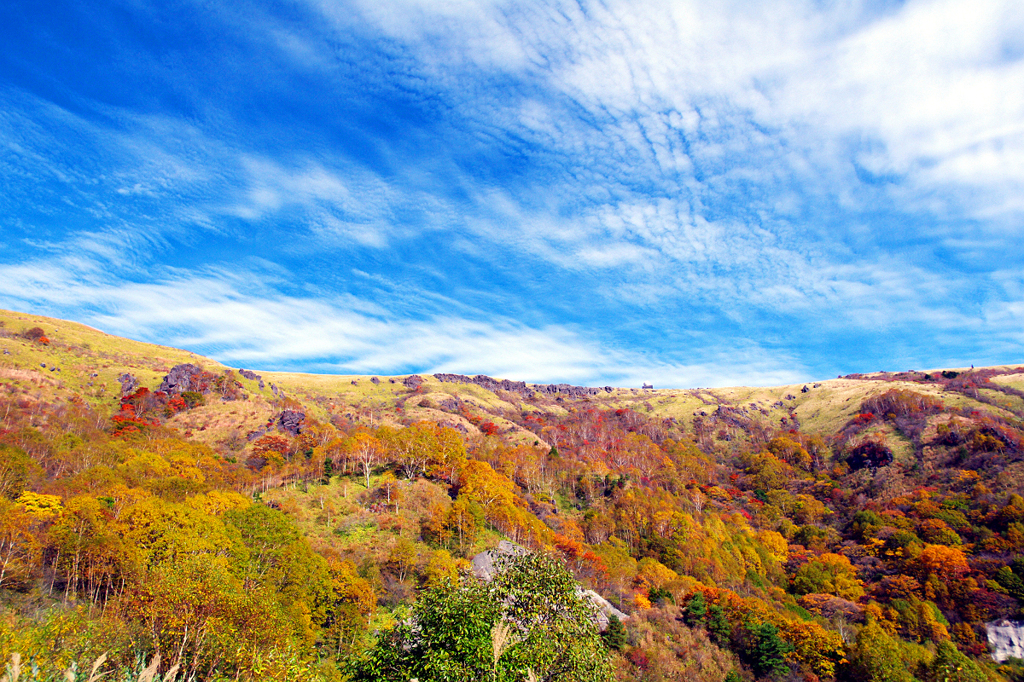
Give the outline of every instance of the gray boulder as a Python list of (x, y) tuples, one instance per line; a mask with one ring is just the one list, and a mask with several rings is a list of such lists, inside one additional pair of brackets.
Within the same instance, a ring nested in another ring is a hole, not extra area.
[(278, 425), (281, 430), (289, 433), (294, 436), (300, 432), (302, 424), (305, 418), (305, 414), (301, 411), (289, 410), (284, 410), (278, 417)]
[[(529, 550), (521, 546), (503, 539), (495, 549), (482, 552), (473, 557), (471, 564), (473, 574), (478, 578), (484, 581), (490, 581), (497, 572), (496, 563), (500, 557), (528, 554)], [(630, 617), (616, 608), (607, 600), (593, 590), (585, 590), (580, 586), (576, 586), (576, 593), (594, 605), (595, 621), (599, 630), (603, 631), (607, 628), (610, 618), (614, 615), (621, 621), (625, 621)]]
[(170, 395), (179, 394), (186, 391), (207, 392), (208, 388), (204, 370), (196, 365), (188, 363), (175, 365), (165, 377), (157, 390)]
[(607, 600), (593, 590), (583, 590), (580, 588), (578, 592), (586, 599), (593, 603), (596, 609), (596, 620), (599, 630), (604, 631), (607, 627), (612, 615), (616, 616), (621, 621), (625, 621), (630, 617), (616, 608)]
[(987, 639), (992, 651), (992, 658), (997, 662), (1001, 663), (1010, 658), (1024, 658), (1024, 623), (1011, 621), (1005, 620), (986, 623)]
[(118, 376), (118, 379), (121, 384), (121, 392), (122, 396), (130, 395), (138, 389), (140, 385), (138, 379), (128, 373), (124, 373)]
[(499, 557), (506, 556), (515, 556), (529, 553), (528, 550), (521, 546), (506, 540), (502, 540), (496, 549), (482, 552), (473, 557), (471, 564), (473, 574), (478, 578), (485, 581), (490, 581), (494, 576), (496, 572), (496, 561)]

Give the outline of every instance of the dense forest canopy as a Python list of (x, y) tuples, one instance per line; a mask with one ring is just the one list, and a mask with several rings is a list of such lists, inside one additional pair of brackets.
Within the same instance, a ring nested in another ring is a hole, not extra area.
[[(1019, 617), (1024, 600), (1024, 368), (861, 374), (801, 388), (674, 391), (536, 386), (477, 377), (315, 377), (234, 370), (182, 351), (116, 339), (71, 323), (3, 312), (0, 322), (0, 655), (12, 679), (88, 679), (96, 660), (111, 679), (136, 679), (146, 666), (169, 679), (220, 680), (731, 680), (1021, 680), (1020, 660), (993, 661), (985, 624)], [(470, 562), (504, 538), (527, 551), (501, 560), (496, 575), (481, 580)], [(599, 618), (590, 590), (612, 603), (625, 617)]]

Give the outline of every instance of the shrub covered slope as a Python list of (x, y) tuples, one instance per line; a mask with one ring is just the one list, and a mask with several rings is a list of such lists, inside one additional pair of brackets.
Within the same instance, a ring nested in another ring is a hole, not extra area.
[[(984, 623), (1019, 616), (1024, 600), (1024, 367), (856, 375), (802, 386), (708, 390), (581, 389), (446, 375), (401, 377), (335, 377), (231, 369), (184, 351), (118, 339), (70, 322), (0, 311), (0, 661), (21, 660), (21, 679), (68, 679), (106, 654), (102, 669), (120, 680), (160, 655), (159, 672), (194, 680), (528, 680), (947, 680), (1022, 679), (1017, 661), (993, 662)], [(533, 553), (509, 559), (490, 583), (474, 577), (469, 560), (508, 538)], [(598, 632), (587, 590), (601, 594), (630, 617)]]

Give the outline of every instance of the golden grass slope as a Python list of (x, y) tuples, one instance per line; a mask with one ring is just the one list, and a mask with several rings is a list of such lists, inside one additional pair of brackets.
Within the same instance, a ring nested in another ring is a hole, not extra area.
[[(512, 420), (527, 411), (565, 414), (567, 410), (630, 408), (656, 418), (672, 418), (690, 428), (695, 418), (712, 414), (721, 406), (743, 410), (752, 419), (775, 428), (795, 414), (802, 430), (809, 433), (833, 433), (859, 412), (863, 400), (894, 388), (904, 388), (939, 398), (950, 407), (979, 408), (1009, 416), (1024, 409), (1023, 400), (988, 390), (998, 406), (984, 405), (961, 394), (944, 391), (941, 384), (844, 378), (773, 387), (734, 387), (711, 389), (647, 389), (623, 388), (577, 400), (544, 395), (530, 399), (500, 390), (495, 392), (473, 384), (443, 383), (425, 373), (423, 387), (414, 395), (403, 382), (405, 376), (378, 376), (376, 383), (367, 376), (277, 372), (255, 369), (266, 383), (262, 391), (255, 381), (240, 378), (246, 392), (246, 400), (212, 404), (175, 417), (170, 425), (212, 444), (235, 433), (245, 433), (268, 421), (287, 401), (271, 391), (272, 384), (313, 416), (325, 420), (336, 414), (369, 425), (422, 419), (458, 425), (471, 432), (476, 430), (469, 418), (488, 420), (513, 436), (532, 442), (537, 436), (516, 426)], [(0, 384), (20, 386), (22, 391), (39, 400), (78, 394), (103, 414), (115, 410), (121, 393), (117, 376), (128, 371), (145, 386), (155, 389), (172, 366), (190, 362), (216, 374), (228, 369), (224, 364), (185, 350), (120, 338), (79, 323), (0, 309)], [(41, 327), (52, 342), (47, 346), (21, 337), (31, 327)], [(1024, 388), (1024, 372), (995, 377), (994, 381), (1016, 388)], [(457, 398), (460, 410), (441, 409), (442, 403)]]

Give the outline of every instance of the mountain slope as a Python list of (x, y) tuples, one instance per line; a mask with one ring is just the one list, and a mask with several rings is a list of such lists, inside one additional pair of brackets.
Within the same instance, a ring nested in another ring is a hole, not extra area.
[[(593, 395), (578, 396), (578, 387), (549, 387), (530, 385), (520, 392), (488, 388), (456, 374), (444, 382), (430, 375), (421, 375), (422, 387), (411, 399), (407, 376), (379, 377), (259, 371), (264, 383), (238, 376), (245, 389), (245, 402), (262, 418), (281, 397), (271, 388), (275, 386), (321, 419), (337, 414), (361, 423), (393, 423), (421, 419), (459, 425), (468, 432), (480, 431), (464, 413), (485, 417), (527, 439), (535, 439), (514, 425), (519, 415), (532, 412), (566, 413), (570, 409), (632, 409), (657, 419), (672, 419), (691, 430), (696, 417), (734, 431), (737, 420), (774, 428), (793, 419), (808, 434), (830, 434), (856, 415), (863, 401), (895, 387), (941, 398), (952, 407), (988, 410), (1008, 419), (1024, 416), (1024, 398), (1004, 391), (1024, 390), (1024, 369), (1004, 366), (975, 370), (975, 376), (985, 371), (987, 387), (973, 393), (953, 390), (940, 373), (971, 371), (960, 368), (913, 373), (875, 373), (785, 386), (706, 389), (596, 389)], [(137, 378), (140, 385), (155, 389), (173, 365), (191, 363), (218, 374), (228, 369), (220, 363), (187, 351), (112, 336), (78, 323), (0, 310), (0, 329), (9, 336), (0, 359), (7, 379), (33, 382), (41, 394), (80, 395), (100, 412), (116, 409), (121, 387), (118, 376), (128, 372)], [(224, 427), (217, 427), (219, 409), (207, 407), (180, 425), (187, 430), (206, 423), (219, 435)], [(26, 342), (18, 337), (33, 327), (42, 328), (51, 342), (47, 345)]]
[[(551, 557), (630, 615), (625, 632), (605, 639), (605, 656), (618, 679), (720, 681), (726, 673), (845, 680), (887, 679), (888, 664), (930, 680), (950, 667), (978, 672), (974, 679), (999, 679), (986, 653), (986, 621), (1020, 615), (1024, 597), (1024, 369), (1008, 367), (856, 375), (792, 386), (709, 389), (648, 389), (546, 385), (448, 374), (383, 377), (313, 375), (233, 369), (182, 350), (118, 339), (80, 324), (0, 311), (0, 657), (25, 651), (56, 678), (73, 662), (83, 667), (106, 650), (122, 669), (157, 652), (172, 651), (193, 679), (374, 679), (374, 661), (386, 660), (393, 678), (433, 670), (388, 643), (413, 642), (442, 657), (452, 648), (490, 653), (501, 602), (477, 602), (467, 560), (505, 538)], [(472, 642), (456, 626), (441, 651), (403, 630), (411, 612), (440, 617), (430, 606), (464, 599), (459, 617), (475, 622)], [(519, 658), (512, 644), (506, 680), (544, 661)], [(570, 627), (593, 645), (587, 624)], [(998, 674), (1021, 679), (1011, 662)]]

